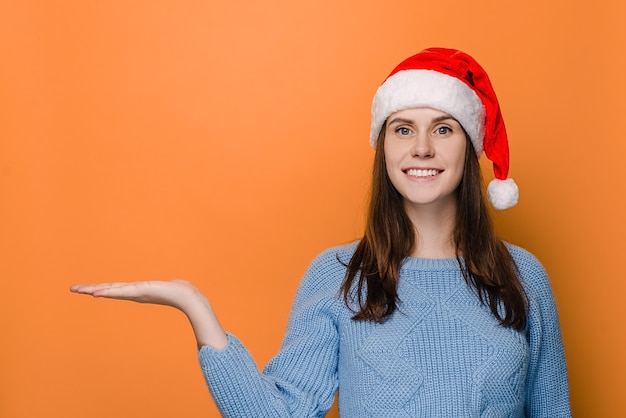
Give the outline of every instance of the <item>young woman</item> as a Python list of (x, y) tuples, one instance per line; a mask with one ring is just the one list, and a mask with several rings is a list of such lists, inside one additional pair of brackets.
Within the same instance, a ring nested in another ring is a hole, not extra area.
[(496, 238), (483, 192), (478, 158), (484, 150), (494, 164), (495, 178), (488, 187), (489, 200), (499, 210), (517, 203), (517, 187), (508, 175), (508, 149), (506, 133), (496, 96), (484, 70), (467, 53), (434, 47), (409, 58), (393, 70), (374, 96), (370, 142), (376, 148), (372, 188), (365, 233), (360, 241), (323, 251), (310, 265), (296, 295), (283, 345), (261, 374), (240, 340), (222, 329), (207, 299), (191, 284), (186, 281), (118, 283), (72, 286), (71, 291), (96, 296), (173, 306), (187, 314), (197, 339), (201, 366), (211, 392), (222, 414), (228, 417), (323, 417), (331, 406), (338, 388), (341, 417), (571, 417), (563, 346), (555, 304), (546, 273), (538, 261), (526, 251)]

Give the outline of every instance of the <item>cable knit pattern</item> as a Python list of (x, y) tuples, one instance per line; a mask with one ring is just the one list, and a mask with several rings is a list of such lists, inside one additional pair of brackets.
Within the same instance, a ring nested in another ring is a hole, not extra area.
[(448, 417), (571, 417), (564, 353), (555, 303), (548, 279), (542, 266), (532, 255), (519, 247), (507, 246), (517, 264), (530, 300), (530, 309), (527, 328), (521, 332), (500, 326), (487, 307), (480, 303), (475, 292), (466, 285), (455, 259), (428, 259), (408, 258), (403, 265), (399, 285), (400, 302), (397, 311), (383, 324), (351, 320), (353, 312), (347, 308), (338, 292), (345, 273), (345, 265), (355, 249), (355, 244), (328, 249), (315, 259), (304, 276), (294, 302), (282, 348), (261, 373), (248, 352), (236, 337), (229, 334), (229, 344), (222, 351), (203, 346), (199, 353), (200, 363), (210, 390), (223, 416), (232, 418), (323, 417), (332, 404), (338, 387), (340, 416), (345, 418)]

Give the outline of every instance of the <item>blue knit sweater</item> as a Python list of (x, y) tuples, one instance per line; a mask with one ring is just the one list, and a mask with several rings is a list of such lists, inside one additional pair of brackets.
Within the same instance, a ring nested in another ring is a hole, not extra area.
[(342, 418), (449, 417), (570, 417), (567, 373), (555, 301), (544, 269), (532, 255), (519, 247), (509, 246), (530, 301), (530, 308), (526, 329), (522, 332), (500, 326), (488, 308), (480, 303), (475, 292), (465, 283), (456, 259), (430, 259), (408, 258), (402, 266), (398, 292), (401, 300), (395, 313), (383, 324), (351, 320), (353, 312), (347, 308), (338, 292), (355, 244), (325, 250), (312, 262), (301, 283), (294, 302), (282, 348), (261, 373), (248, 352), (236, 337), (229, 334), (229, 344), (222, 351), (203, 346), (199, 352), (200, 363), (210, 390), (223, 416), (236, 418), (323, 417), (332, 405), (335, 392), (339, 389), (339, 411)]

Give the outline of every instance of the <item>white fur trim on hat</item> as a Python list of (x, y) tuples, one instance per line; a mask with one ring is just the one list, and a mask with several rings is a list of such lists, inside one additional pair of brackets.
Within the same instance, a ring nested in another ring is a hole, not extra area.
[(409, 108), (420, 107), (430, 107), (447, 113), (457, 120), (469, 135), (477, 155), (481, 155), (483, 151), (484, 125), (485, 112), (483, 104), (477, 94), (467, 85), (457, 78), (436, 71), (419, 69), (399, 71), (388, 78), (378, 89), (372, 103), (372, 116), (370, 136), (370, 142), (372, 146), (376, 144), (380, 130), (386, 120), (392, 113)]

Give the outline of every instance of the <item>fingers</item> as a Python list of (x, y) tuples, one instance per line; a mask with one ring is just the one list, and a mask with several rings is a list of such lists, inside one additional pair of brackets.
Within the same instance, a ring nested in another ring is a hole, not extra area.
[(74, 285), (69, 290), (75, 293), (92, 295), (94, 298), (103, 297), (112, 299), (129, 300), (140, 302), (149, 302), (160, 303), (157, 299), (154, 300), (149, 294), (152, 287), (152, 282), (132, 282), (128, 283), (122, 282), (115, 282), (111, 283), (87, 284)]
[(129, 300), (141, 303), (150, 303), (166, 305), (178, 307), (184, 300), (186, 295), (191, 293), (190, 289), (195, 289), (189, 282), (183, 281), (141, 281), (139, 282), (117, 282), (93, 284), (77, 284), (70, 287), (71, 292), (82, 294), (87, 294), (97, 297), (103, 297), (112, 299)]
[(121, 287), (130, 285), (129, 283), (121, 282), (113, 282), (109, 283), (87, 284), (75, 284), (70, 287), (70, 291), (74, 293), (85, 294), (92, 294), (101, 290), (106, 289)]

